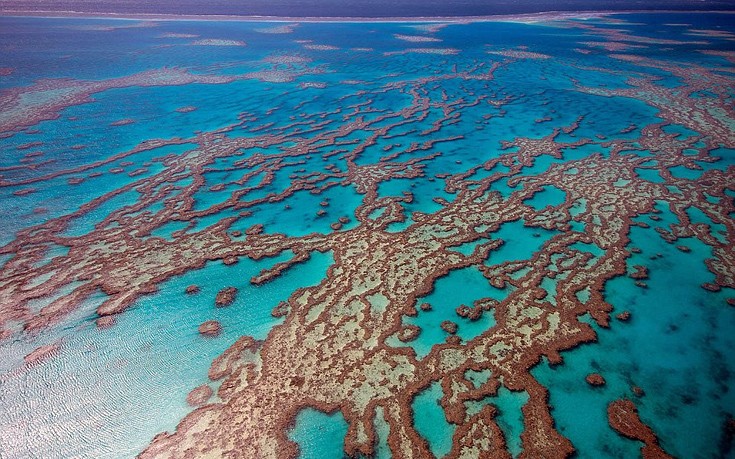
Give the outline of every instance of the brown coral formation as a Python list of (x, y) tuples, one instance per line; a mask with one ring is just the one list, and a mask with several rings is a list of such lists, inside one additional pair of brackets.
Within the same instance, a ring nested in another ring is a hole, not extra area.
[(290, 309), (288, 303), (284, 301), (282, 301), (271, 311), (271, 315), (276, 318), (281, 317), (287, 315)]
[(108, 315), (110, 316), (103, 316), (98, 318), (95, 322), (97, 326), (101, 329), (107, 329), (113, 327), (116, 323), (117, 321), (116, 316), (112, 315)]
[(606, 384), (606, 381), (603, 376), (597, 373), (592, 373), (588, 375), (587, 375), (585, 379), (586, 381), (589, 385), (597, 387), (598, 386), (602, 386)]
[(507, 57), (517, 59), (549, 59), (552, 57), (549, 55), (535, 52), (531, 52), (523, 50), (499, 50), (497, 51), (488, 51), (489, 55), (490, 54)]
[(472, 307), (461, 305), (457, 307), (455, 311), (458, 316), (474, 321), (479, 319), (484, 311), (482, 304), (477, 304)]
[(209, 320), (202, 323), (198, 328), (200, 334), (206, 337), (216, 337), (220, 334), (222, 329), (221, 324), (217, 321), (213, 320)]
[(110, 126), (123, 126), (133, 124), (136, 122), (134, 119), (127, 118), (125, 119), (121, 119), (110, 123)]
[(44, 362), (59, 352), (60, 346), (59, 342), (48, 345), (40, 346), (24, 357), (24, 361), (26, 365), (30, 366), (37, 365)]
[(608, 405), (608, 422), (613, 429), (625, 437), (643, 442), (644, 446), (640, 449), (643, 459), (672, 459), (658, 444), (658, 439), (652, 429), (641, 421), (636, 405), (632, 401), (625, 399), (621, 399), (613, 402)]
[(633, 267), (634, 271), (633, 272), (629, 274), (629, 277), (636, 280), (641, 280), (648, 279), (649, 275), (648, 274), (648, 270), (645, 266), (639, 265), (634, 265)]
[(443, 328), (441, 329), (450, 334), (456, 334), (458, 330), (458, 325), (454, 322), (446, 320), (440, 324), (441, 328)]
[(189, 405), (193, 407), (197, 407), (205, 404), (211, 398), (213, 394), (213, 390), (209, 386), (205, 384), (195, 388), (187, 395), (186, 400)]
[(398, 339), (403, 342), (407, 343), (415, 340), (419, 335), (421, 331), (421, 328), (415, 325), (406, 325), (399, 331), (398, 335)]
[(616, 315), (616, 318), (619, 320), (624, 322), (630, 320), (631, 316), (631, 313), (628, 311), (624, 311)]
[(225, 287), (216, 294), (215, 301), (215, 305), (218, 307), (226, 307), (231, 305), (235, 301), (237, 293), (237, 288), (233, 287)]

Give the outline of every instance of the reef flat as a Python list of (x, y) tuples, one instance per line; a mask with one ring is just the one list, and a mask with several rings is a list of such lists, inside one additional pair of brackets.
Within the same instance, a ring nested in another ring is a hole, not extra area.
[(0, 216), (5, 223), (0, 235), (0, 450), (9, 457), (420, 457), (728, 457), (733, 454), (735, 358), (735, 141), (735, 30), (724, 14), (549, 15), (531, 22), (308, 22), (120, 21), (105, 19), (0, 18)]

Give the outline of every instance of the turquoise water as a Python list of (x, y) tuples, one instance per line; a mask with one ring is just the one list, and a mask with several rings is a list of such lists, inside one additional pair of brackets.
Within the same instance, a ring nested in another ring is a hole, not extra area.
[(446, 421), (443, 410), (439, 402), (443, 394), (441, 386), (438, 382), (434, 382), (416, 397), (412, 405), (412, 409), (419, 414), (414, 420), (416, 430), (429, 444), (431, 452), (437, 457), (443, 457), (450, 452), (452, 445), (452, 436), (456, 427)]
[[(726, 416), (726, 410), (734, 401), (730, 390), (724, 390), (720, 378), (728, 379), (735, 368), (733, 360), (727, 356), (734, 343), (727, 330), (732, 326), (735, 315), (723, 299), (733, 293), (723, 292), (713, 296), (698, 286), (712, 280), (712, 274), (694, 260), (712, 256), (709, 247), (694, 239), (687, 239), (676, 242), (690, 248), (692, 252), (684, 253), (662, 240), (652, 229), (633, 228), (630, 243), (642, 250), (629, 259), (629, 265), (643, 264), (650, 269), (645, 289), (635, 286), (633, 279), (621, 277), (607, 282), (605, 299), (615, 306), (613, 315), (626, 310), (631, 312), (631, 319), (625, 323), (613, 320), (609, 329), (597, 327), (598, 343), (581, 347), (564, 355), (565, 365), (550, 367), (542, 363), (533, 372), (542, 384), (559, 389), (551, 391), (550, 401), (554, 407), (554, 416), (562, 433), (581, 451), (605, 450), (606, 457), (635, 457), (640, 446), (637, 442), (622, 439), (604, 428), (607, 422), (606, 408), (610, 400), (623, 397), (635, 399), (642, 419), (658, 433), (662, 446), (677, 457), (720, 457), (721, 430), (706, 427), (700, 420), (706, 415), (715, 425)], [(607, 384), (600, 388), (589, 386), (583, 379), (590, 373), (601, 373)], [(676, 218), (664, 211), (661, 221), (650, 223), (663, 227)], [(641, 387), (646, 393), (640, 399), (633, 394), (632, 386)], [(701, 442), (693, 442), (691, 438), (701, 438)], [(681, 429), (692, 434), (680, 435)]]
[(523, 430), (523, 420), (522, 407), (528, 399), (528, 394), (524, 392), (512, 392), (502, 386), (498, 392), (496, 398), (491, 400), (499, 410), (498, 419), (498, 424), (503, 432), (507, 443), (509, 452), (516, 458), (521, 452), (521, 445), (520, 436)]
[(547, 207), (555, 207), (563, 204), (566, 200), (566, 193), (555, 186), (545, 186), (531, 198), (526, 203), (540, 211)]
[(343, 451), (343, 441), (348, 429), (348, 424), (340, 412), (328, 414), (311, 408), (307, 408), (301, 411), (296, 417), (294, 426), (289, 435), (290, 439), (298, 444), (300, 451), (300, 457), (309, 458), (341, 459), (346, 456)]
[[(507, 293), (490, 285), (485, 277), (474, 267), (452, 270), (446, 277), (442, 277), (435, 283), (433, 292), (429, 295), (418, 300), (419, 305), (427, 303), (432, 307), (427, 312), (420, 309), (416, 317), (409, 317), (404, 320), (404, 324), (419, 326), (422, 331), (418, 338), (409, 344), (416, 352), (419, 357), (424, 357), (429, 353), (434, 345), (443, 343), (449, 334), (441, 328), (441, 323), (447, 319), (458, 325), (456, 335), (465, 341), (470, 340), (490, 329), (496, 323), (491, 311), (485, 311), (479, 319), (473, 320), (456, 315), (455, 309), (462, 305), (472, 307), (474, 301), (483, 298), (503, 299)], [(456, 290), (457, 284), (463, 287), (461, 291)], [(404, 345), (394, 341), (394, 345)]]
[[(442, 179), (519, 151), (517, 146), (502, 148), (520, 138), (541, 139), (556, 133), (559, 144), (589, 139), (587, 146), (562, 146), (560, 159), (541, 151), (520, 174), (533, 178), (563, 163), (612, 155), (614, 141), (627, 144), (621, 155), (646, 159), (631, 169), (642, 179), (680, 197), (682, 192), (666, 182), (654, 153), (634, 150), (643, 127), (663, 120), (655, 107), (633, 97), (597, 97), (578, 88), (630, 89), (630, 77), (651, 76), (661, 88), (677, 88), (685, 82), (671, 71), (617, 59), (599, 47), (579, 48), (601, 36), (558, 24), (482, 23), (454, 24), (429, 33), (404, 23), (301, 23), (289, 34), (265, 34), (257, 29), (274, 24), (165, 20), (144, 27), (103, 29), (121, 24), (111, 20), (20, 18), (0, 19), (0, 66), (13, 69), (0, 79), (0, 92), (55, 78), (89, 82), (121, 78), (152, 69), (180, 68), (191, 74), (237, 78), (225, 84), (134, 85), (95, 91), (84, 103), (62, 107), (47, 120), (6, 132), (0, 142), (0, 246), (14, 242), (18, 231), (51, 222), (99, 199), (98, 206), (51, 232), (33, 247), (48, 250), (26, 265), (31, 270), (68, 258), (71, 246), (85, 247), (101, 229), (113, 230), (129, 219), (173, 210), (146, 235), (131, 226), (124, 237), (137, 243), (156, 237), (172, 243), (182, 234), (208, 236), (224, 218), (232, 219), (230, 233), (262, 223), (265, 234), (288, 238), (330, 238), (340, 217), (342, 233), (364, 229), (357, 217), (370, 198), (355, 184), (363, 178), (381, 202), (369, 216), (378, 220), (389, 200), (401, 198), (405, 221), (390, 224), (386, 231), (399, 234), (420, 220), (413, 213), (437, 214), (461, 196)], [(190, 410), (185, 395), (203, 383), (218, 388), (206, 375), (211, 362), (244, 334), (265, 341), (287, 319), (272, 317), (271, 310), (303, 288), (322, 284), (337, 252), (308, 249), (310, 257), (262, 286), (248, 281), (263, 270), (294, 257), (295, 247), (255, 261), (242, 255), (233, 266), (216, 260), (159, 283), (157, 291), (141, 296), (108, 330), (95, 327), (96, 308), (108, 298), (99, 288), (55, 324), (35, 334), (20, 331), (22, 324), (11, 318), (12, 333), (0, 343), (0, 457), (33, 457), (134, 458), (158, 432), (173, 431)], [(624, 438), (609, 427), (605, 409), (612, 400), (631, 397), (667, 452), (682, 458), (729, 457), (735, 449), (726, 447), (722, 427), (733, 415), (735, 309), (726, 302), (735, 292), (727, 287), (713, 293), (699, 287), (715, 280), (703, 261), (714, 257), (711, 247), (692, 237), (667, 244), (658, 233), (680, 223), (665, 196), (655, 196), (656, 221), (646, 214), (635, 218), (651, 228), (632, 227), (629, 246), (642, 250), (626, 259), (627, 268), (645, 265), (650, 273), (643, 288), (624, 275), (605, 282), (604, 294), (615, 314), (630, 311), (630, 321), (611, 320), (609, 329), (594, 325), (598, 341), (563, 352), (564, 364), (550, 366), (543, 360), (530, 373), (549, 390), (549, 407), (558, 431), (572, 442), (580, 457), (637, 458), (641, 444)], [(561, 210), (571, 195), (552, 183), (541, 183), (540, 191), (517, 204), (523, 208), (494, 232), (449, 248), (447, 254), (470, 256), (480, 244), (499, 239), (504, 243), (478, 264), (452, 270), (433, 282), (433, 292), (416, 299), (417, 315), (400, 317), (401, 324), (421, 327), (421, 333), (410, 343), (387, 337), (388, 349), (411, 347), (420, 363), (451, 335), (440, 324), (453, 321), (462, 344), (494, 331), (500, 319), (491, 308), (475, 321), (457, 316), (455, 309), (484, 298), (505, 301), (517, 287), (494, 288), (478, 269), (530, 260), (556, 236), (586, 229), (580, 221), (551, 230), (530, 225), (528, 214)], [(731, 83), (729, 60), (699, 50), (733, 52), (729, 36), (700, 37), (673, 23), (688, 22), (694, 28), (734, 32), (728, 18), (720, 15), (623, 15), (625, 26), (603, 20), (583, 22), (604, 29), (623, 27), (643, 40), (664, 38), (685, 42), (620, 51), (678, 66), (704, 65)], [(348, 425), (340, 411), (328, 414), (309, 408), (300, 412), (288, 437), (299, 445), (302, 458), (341, 458)], [(441, 383), (436, 380), (409, 401), (416, 430), (438, 458), (450, 453), (454, 431), (438, 401), (442, 395)], [(513, 457), (520, 455), (527, 392), (500, 387), (497, 395), (465, 404), (470, 414), (491, 403), (498, 408), (497, 420)], [(188, 194), (203, 132), (216, 144), (240, 142), (235, 154), (216, 157), (203, 166), (202, 185), (189, 195), (193, 218), (170, 206)], [(710, 172), (731, 173), (735, 149), (712, 145), (717, 162), (693, 161), (702, 171), (678, 165), (669, 169), (675, 179), (694, 184)], [(684, 210), (693, 224), (705, 223), (717, 244), (733, 249), (732, 221), (716, 221), (695, 205)], [(381, 406), (373, 420), (377, 435), (374, 458), (394, 457), (387, 443), (391, 428)], [(25, 366), (22, 358), (40, 346), (61, 342), (60, 352), (41, 365)], [(60, 293), (30, 301), (35, 312), (90, 280), (77, 274)], [(499, 176), (488, 188), (505, 199), (526, 188)], [(512, 172), (513, 162), (475, 171), (467, 181)], [(232, 285), (239, 290), (233, 305), (216, 309), (216, 293)], [(542, 53), (551, 59), (507, 59), (496, 52), (510, 50)], [(223, 329), (216, 339), (200, 336), (198, 325), (216, 319)], [(551, 306), (558, 307), (555, 291), (565, 275), (543, 278)], [(703, 134), (673, 123), (663, 129), (682, 140)], [(415, 99), (427, 100), (423, 119), (403, 115)], [(238, 40), (247, 46), (197, 46), (195, 39)], [(475, 389), (491, 377), (489, 370), (464, 374)], [(577, 242), (570, 248), (602, 258), (603, 247)], [(594, 196), (586, 196), (570, 206), (571, 216), (583, 215)], [(586, 374), (602, 373), (608, 384), (595, 388), (585, 382)], [(142, 142), (153, 139), (176, 144), (133, 152)], [(477, 77), (495, 63), (502, 63), (491, 80)], [(167, 176), (172, 158), (187, 158), (173, 175)], [(709, 205), (732, 205), (711, 193), (705, 196)], [(401, 171), (391, 175), (374, 166), (388, 162)], [(14, 253), (0, 253), (0, 268), (10, 266)], [(14, 278), (0, 271), (0, 294)], [(707, 146), (701, 139), (684, 153), (691, 156)], [(431, 37), (434, 41), (406, 42), (400, 35)], [(691, 95), (704, 103), (715, 93), (704, 90)], [(575, 293), (581, 303), (591, 299), (589, 287)], [(729, 175), (723, 179), (729, 199), (735, 197)], [(27, 288), (36, 288), (57, 272), (35, 279)], [(162, 194), (139, 208), (147, 192)], [(456, 50), (445, 54), (426, 53), (426, 48)], [(195, 296), (183, 293), (188, 285), (200, 286)], [(642, 398), (633, 394), (633, 385), (646, 391)], [(573, 133), (559, 130), (579, 121)], [(513, 274), (517, 280), (530, 266)]]
[(494, 236), (503, 240), (504, 242), (498, 250), (491, 252), (486, 264), (500, 264), (506, 262), (527, 260), (558, 232), (541, 228), (537, 228), (526, 226), (524, 222), (519, 220), (515, 222), (505, 223), (497, 232), (493, 233)]

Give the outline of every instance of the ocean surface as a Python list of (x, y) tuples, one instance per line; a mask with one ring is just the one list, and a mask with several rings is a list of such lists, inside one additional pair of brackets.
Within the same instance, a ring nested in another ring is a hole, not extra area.
[[(308, 23), (108, 20), (0, 17), (0, 459), (177, 457), (189, 448), (197, 456), (333, 458), (354, 457), (471, 457), (483, 450), (501, 457), (534, 457), (639, 458), (643, 446), (682, 458), (735, 458), (735, 115), (735, 27), (729, 15), (670, 13), (621, 15), (524, 23)], [(615, 423), (615, 401), (631, 401), (637, 410), (624, 419), (634, 432)], [(337, 16), (363, 16), (340, 3)], [(467, 14), (489, 14), (476, 1)], [(449, 14), (424, 2), (427, 14)]]

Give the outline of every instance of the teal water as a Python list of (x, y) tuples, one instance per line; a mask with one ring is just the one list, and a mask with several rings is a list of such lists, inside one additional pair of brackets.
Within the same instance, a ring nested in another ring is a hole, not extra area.
[(547, 207), (555, 207), (559, 206), (565, 202), (567, 198), (565, 192), (554, 186), (550, 185), (544, 187), (531, 198), (526, 203), (538, 210), (542, 210)]
[[(692, 261), (711, 256), (711, 249), (694, 238), (676, 242), (691, 248), (691, 253), (684, 253), (662, 240), (654, 230), (654, 226), (665, 227), (675, 218), (660, 205), (662, 219), (649, 229), (632, 228), (631, 244), (641, 249), (641, 254), (634, 254), (628, 262), (630, 266), (640, 264), (648, 266), (650, 278), (646, 280), (647, 288), (636, 287), (632, 279), (623, 277), (607, 282), (605, 299), (615, 306), (614, 315), (625, 310), (632, 312), (629, 322), (613, 320), (609, 329), (596, 327), (599, 343), (583, 346), (564, 355), (565, 365), (550, 367), (542, 363), (532, 372), (542, 384), (552, 387), (550, 401), (554, 408), (553, 414), (561, 432), (571, 440), (581, 453), (602, 450), (607, 457), (625, 458), (635, 456), (640, 446), (637, 442), (626, 440), (605, 429), (607, 422), (606, 408), (610, 400), (623, 397), (635, 398), (642, 419), (658, 433), (662, 446), (677, 457), (708, 458), (721, 456), (722, 431), (715, 426), (723, 424), (734, 401), (732, 393), (722, 385), (735, 371), (734, 361), (727, 356), (734, 343), (727, 330), (734, 326), (735, 314), (724, 300), (732, 291), (713, 295), (698, 287), (703, 283), (712, 281), (712, 274), (701, 264)], [(583, 379), (590, 373), (601, 373), (608, 383), (601, 388), (591, 387)], [(632, 386), (642, 387), (646, 394), (639, 399), (632, 393)], [(703, 417), (710, 420), (706, 423), (700, 422)], [(682, 429), (690, 434), (681, 436)]]
[(327, 414), (312, 408), (308, 408), (303, 410), (297, 415), (293, 429), (289, 432), (289, 438), (298, 444), (300, 451), (300, 457), (312, 459), (322, 458), (329, 459), (341, 459), (346, 457), (343, 451), (343, 441), (348, 429), (348, 425), (341, 413)]
[(497, 419), (500, 427), (504, 434), (509, 451), (515, 458), (522, 452), (520, 436), (523, 431), (523, 421), (522, 406), (528, 401), (528, 394), (524, 392), (512, 392), (502, 386), (498, 392), (497, 396), (493, 401), (499, 412)]
[[(485, 311), (479, 319), (473, 320), (459, 316), (455, 313), (456, 308), (462, 305), (472, 307), (474, 301), (483, 298), (503, 299), (508, 293), (490, 285), (485, 277), (474, 267), (451, 271), (448, 275), (437, 280), (432, 293), (418, 300), (419, 305), (427, 303), (431, 306), (431, 310), (425, 311), (419, 308), (417, 317), (407, 317), (403, 324), (419, 326), (422, 331), (417, 339), (407, 344), (403, 344), (396, 340), (389, 343), (398, 346), (410, 345), (419, 357), (424, 357), (430, 352), (434, 345), (443, 343), (449, 335), (441, 326), (442, 321), (449, 320), (457, 324), (458, 328), (456, 335), (465, 341), (470, 340), (492, 328), (495, 322), (492, 311)], [(456, 290), (457, 285), (463, 286), (461, 291)]]
[(416, 430), (422, 437), (428, 441), (432, 454), (437, 457), (443, 457), (450, 452), (452, 445), (452, 436), (456, 427), (446, 421), (443, 410), (439, 402), (443, 394), (441, 386), (438, 382), (434, 382), (426, 389), (419, 394), (414, 400), (412, 407), (416, 414), (414, 420)]
[(503, 240), (503, 244), (495, 251), (491, 252), (486, 264), (491, 265), (499, 264), (511, 261), (518, 261), (527, 260), (558, 232), (556, 231), (526, 226), (524, 222), (518, 221), (503, 224), (499, 230), (492, 235)]
[[(328, 236), (339, 217), (348, 217), (341, 232), (360, 227), (355, 215), (366, 197), (345, 179), (349, 167), (369, 167), (413, 144), (437, 143), (400, 154), (395, 163), (441, 154), (414, 164), (417, 176), (376, 179), (379, 198), (414, 196), (403, 208), (408, 220), (388, 226), (395, 233), (412, 225), (412, 212), (435, 213), (457, 197), (436, 174), (457, 174), (518, 149), (500, 146), (519, 137), (543, 138), (581, 118), (577, 131), (557, 134), (558, 143), (590, 139), (590, 145), (562, 148), (563, 157), (538, 156), (522, 175), (539, 175), (555, 165), (597, 154), (608, 157), (612, 148), (606, 141), (634, 142), (645, 125), (661, 121), (655, 108), (632, 98), (591, 96), (576, 88), (628, 88), (630, 76), (651, 75), (662, 88), (677, 88), (683, 81), (669, 72), (613, 58), (597, 47), (579, 54), (580, 42), (600, 39), (577, 30), (546, 24), (492, 23), (454, 24), (427, 35), (441, 41), (409, 43), (394, 36), (419, 34), (410, 23), (304, 23), (284, 35), (259, 33), (264, 23), (164, 21), (145, 27), (96, 30), (121, 24), (110, 20), (19, 18), (0, 19), (0, 66), (14, 69), (0, 80), (0, 90), (28, 86), (44, 78), (99, 80), (124, 77), (147, 70), (176, 67), (197, 75), (238, 76), (230, 83), (114, 88), (92, 94), (88, 102), (59, 110), (58, 117), (6, 134), (0, 141), (0, 246), (14, 241), (17, 232), (65, 215), (107, 193), (162, 175), (165, 155), (192, 155), (198, 133), (232, 128), (221, 136), (242, 141), (265, 133), (274, 137), (272, 144), (243, 148), (240, 155), (218, 158), (206, 166), (203, 186), (192, 195), (192, 209), (203, 212), (186, 232), (204, 234), (224, 218), (233, 218), (232, 231), (262, 223), (267, 234), (279, 233), (294, 238), (316, 233)], [(334, 260), (331, 253), (312, 252), (309, 259), (262, 286), (250, 285), (249, 278), (294, 254), (288, 251), (256, 262), (243, 257), (233, 266), (216, 261), (159, 284), (159, 291), (142, 297), (107, 330), (95, 328), (96, 309), (107, 297), (99, 290), (60, 322), (39, 334), (15, 333), (0, 344), (0, 452), (14, 458), (37, 456), (100, 458), (135, 457), (159, 431), (172, 430), (191, 409), (184, 400), (190, 389), (206, 383), (209, 363), (244, 334), (262, 340), (285, 319), (272, 317), (271, 310), (301, 288), (320, 284)], [(714, 280), (703, 261), (713, 256), (710, 247), (691, 237), (668, 245), (655, 230), (679, 223), (663, 198), (655, 202), (660, 220), (638, 217), (652, 228), (632, 228), (630, 246), (642, 249), (627, 260), (628, 268), (640, 264), (650, 268), (644, 289), (625, 276), (608, 281), (604, 292), (615, 314), (628, 309), (633, 317), (627, 323), (612, 319), (610, 328), (595, 327), (599, 341), (563, 353), (564, 364), (551, 367), (542, 362), (531, 373), (549, 390), (551, 411), (558, 430), (574, 444), (579, 457), (636, 458), (641, 444), (621, 437), (608, 426), (605, 409), (611, 400), (633, 396), (632, 385), (647, 393), (636, 401), (641, 417), (659, 436), (664, 449), (681, 458), (728, 457), (721, 428), (733, 409), (735, 309), (725, 303), (735, 291), (706, 292), (700, 285)], [(492, 309), (475, 321), (459, 317), (454, 310), (484, 297), (502, 301), (514, 288), (497, 289), (474, 266), (454, 270), (434, 283), (434, 292), (417, 300), (418, 315), (401, 319), (423, 330), (410, 344), (389, 337), (388, 346), (412, 347), (420, 361), (448, 337), (440, 323), (453, 320), (464, 343), (492, 329), (497, 320)], [(729, 76), (730, 61), (698, 50), (733, 51), (728, 36), (700, 38), (668, 23), (688, 22), (692, 27), (733, 32), (728, 18), (720, 15), (627, 15), (625, 28), (641, 37), (679, 39), (683, 44), (628, 49), (624, 52), (681, 65), (698, 64)], [(299, 444), (302, 458), (340, 458), (348, 426), (342, 415), (307, 409), (300, 412), (288, 437)], [(505, 242), (483, 262), (487, 266), (530, 259), (561, 231), (528, 226), (520, 219), (502, 224), (497, 232), (452, 249), (465, 255), (492, 238)], [(113, 213), (160, 212), (164, 199), (133, 212), (143, 190), (135, 186), (73, 221), (47, 244), (49, 249), (32, 267), (68, 256), (67, 238), (88, 235)], [(436, 381), (412, 400), (416, 428), (438, 458), (450, 452), (455, 425), (448, 424), (440, 404), (441, 385)], [(498, 421), (513, 457), (521, 453), (522, 412), (529, 395), (501, 387), (497, 396), (467, 404), (470, 412), (490, 403), (498, 407)], [(493, 80), (443, 77), (507, 61), (495, 52), (523, 47), (552, 59), (517, 59), (496, 70)], [(416, 95), (432, 101), (424, 120), (394, 126), (357, 154), (355, 149), (378, 130), (402, 119), (401, 113)], [(523, 204), (538, 211), (561, 206), (568, 194), (549, 183)], [(717, 241), (732, 248), (728, 227), (693, 207), (685, 210), (693, 223), (706, 223)], [(61, 340), (61, 351), (45, 364), (26, 368), (21, 361), (32, 349)], [(650, 183), (664, 184), (654, 153), (628, 150), (622, 154), (651, 158), (634, 172)], [(130, 237), (172, 239), (190, 223), (172, 218), (143, 236), (131, 231)], [(376, 417), (376, 458), (392, 457), (387, 441), (389, 427), (380, 408)], [(710, 152), (722, 160), (712, 163), (697, 161), (704, 171), (727, 171), (735, 162), (735, 150), (723, 147)], [(127, 152), (147, 139), (182, 139), (183, 144), (142, 151), (108, 163), (111, 156)], [(359, 114), (367, 121), (393, 115), (371, 126), (336, 135), (360, 104), (372, 109)], [(309, 157), (285, 157), (245, 166), (240, 161), (287, 152), (297, 144), (307, 148)], [(239, 288), (236, 302), (228, 308), (214, 308), (216, 292), (230, 285)], [(207, 210), (265, 179), (272, 170), (272, 183), (243, 193), (237, 203), (207, 215)], [(223, 332), (215, 339), (201, 337), (196, 328), (207, 319), (220, 321)], [(459, 101), (458, 116), (443, 121), (439, 131), (429, 129), (443, 118), (442, 100)], [(524, 187), (499, 179), (489, 189), (506, 198)], [(669, 170), (676, 179), (698, 181), (704, 172), (679, 166)], [(194, 46), (198, 38), (240, 40), (248, 46)], [(181, 175), (163, 183), (175, 198), (192, 179)], [(457, 54), (394, 53), (411, 48), (453, 48)], [(296, 180), (312, 180), (320, 195), (303, 189), (286, 196)], [(663, 128), (681, 139), (700, 134), (679, 124)], [(594, 389), (583, 380), (590, 372), (602, 373), (608, 384)], [(470, 181), (511, 170), (502, 163), (489, 171), (479, 169)], [(287, 81), (274, 81), (256, 73), (273, 70), (289, 73)], [(601, 257), (599, 246), (577, 243), (572, 248)], [(481, 372), (465, 375), (478, 388), (491, 375)], [(544, 280), (551, 304), (559, 277)], [(572, 207), (572, 216), (582, 214), (588, 203), (582, 198)], [(37, 310), (55, 300), (43, 297), (30, 305)], [(323, 124), (316, 127), (303, 122), (315, 114)], [(620, 28), (619, 24), (595, 21), (597, 28)], [(183, 293), (191, 284), (201, 287), (197, 296)], [(692, 97), (707, 101), (713, 94), (703, 90)], [(582, 302), (591, 298), (587, 288), (576, 295)], [(320, 134), (334, 135), (335, 143), (318, 140)], [(286, 55), (300, 62), (273, 64)], [(79, 277), (61, 295), (86, 282)], [(574, 221), (570, 230), (584, 232), (584, 225)], [(337, 49), (306, 48), (307, 42)], [(0, 268), (13, 256), (0, 254)], [(488, 102), (508, 98), (502, 107)], [(89, 164), (83, 172), (65, 172)], [(34, 187), (32, 194), (13, 194)], [(0, 290), (9, 279), (0, 277)]]

